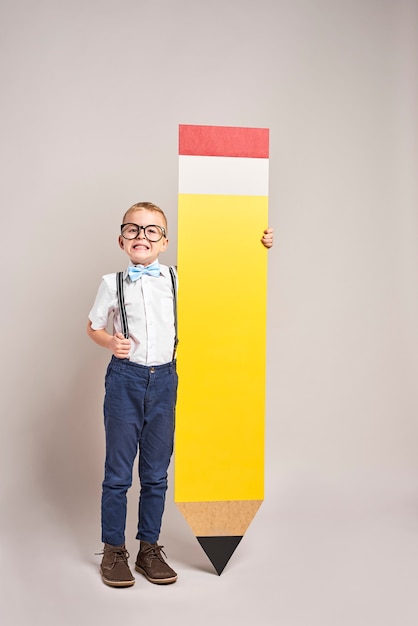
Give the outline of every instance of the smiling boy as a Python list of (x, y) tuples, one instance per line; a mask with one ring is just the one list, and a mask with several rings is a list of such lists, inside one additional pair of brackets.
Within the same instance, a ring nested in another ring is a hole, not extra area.
[[(159, 254), (168, 248), (167, 221), (164, 212), (157, 206), (148, 202), (141, 202), (130, 207), (123, 217), (119, 245), (131, 260), (122, 280), (124, 307), (119, 304), (116, 273), (103, 276), (94, 304), (89, 314), (87, 333), (92, 340), (112, 353), (105, 380), (104, 416), (106, 440), (105, 474), (102, 489), (101, 519), (104, 548), (100, 570), (104, 584), (116, 587), (130, 586), (136, 583), (128, 564), (129, 555), (125, 546), (125, 530), (127, 506), (127, 492), (131, 485), (134, 460), (139, 450), (140, 497), (139, 501), (137, 538), (141, 543), (134, 568), (154, 584), (167, 584), (177, 581), (177, 574), (163, 558), (164, 553), (158, 543), (167, 487), (167, 473), (173, 449), (175, 407), (178, 383), (175, 356), (176, 337), (174, 304), (175, 296), (175, 274), (166, 266), (159, 263)], [(265, 229), (261, 241), (267, 249), (273, 245), (273, 229)], [(127, 320), (129, 336), (123, 334), (123, 319)], [(113, 333), (107, 332), (108, 322), (113, 318)]]

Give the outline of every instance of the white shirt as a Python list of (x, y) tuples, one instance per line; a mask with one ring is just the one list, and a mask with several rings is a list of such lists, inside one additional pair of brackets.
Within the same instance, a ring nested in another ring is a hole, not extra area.
[[(172, 285), (169, 268), (164, 265), (160, 265), (160, 277), (144, 275), (135, 281), (131, 281), (126, 270), (124, 274), (124, 298), (131, 344), (129, 359), (133, 362), (149, 366), (165, 364), (172, 360), (175, 335), (175, 328)], [(92, 328), (96, 330), (107, 328), (111, 318), (113, 318), (113, 333), (122, 331), (117, 296), (116, 273), (103, 275), (94, 304), (89, 314)]]

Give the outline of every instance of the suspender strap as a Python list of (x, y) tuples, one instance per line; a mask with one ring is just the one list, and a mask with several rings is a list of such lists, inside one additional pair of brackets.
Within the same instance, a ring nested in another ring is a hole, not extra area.
[(129, 332), (126, 312), (124, 300), (123, 281), (123, 272), (117, 272), (117, 292), (118, 304), (120, 313), (122, 332), (125, 338), (129, 338)]
[[(118, 272), (116, 276), (118, 305), (120, 313), (122, 332), (125, 338), (129, 338), (129, 333), (127, 317), (124, 300), (123, 281), (123, 272)], [(177, 296), (176, 275), (174, 267), (170, 266), (169, 268), (172, 285), (173, 299), (174, 322), (175, 326), (175, 336), (173, 354), (173, 361), (175, 358), (178, 341), (177, 330)]]
[(173, 360), (175, 359), (178, 341), (179, 341), (178, 337), (177, 320), (177, 296), (176, 275), (175, 270), (173, 266), (170, 266), (169, 269), (172, 283), (173, 297), (174, 320), (175, 326), (175, 336), (173, 354)]

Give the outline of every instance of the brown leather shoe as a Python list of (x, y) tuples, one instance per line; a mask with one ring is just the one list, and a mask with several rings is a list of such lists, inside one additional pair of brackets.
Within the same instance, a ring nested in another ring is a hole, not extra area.
[(177, 574), (166, 562), (163, 558), (162, 555), (166, 556), (162, 549), (163, 547), (156, 544), (152, 544), (142, 541), (140, 543), (140, 549), (136, 561), (135, 570), (141, 573), (151, 582), (157, 584), (165, 584), (174, 583), (177, 579)]
[(128, 563), (129, 554), (126, 549), (124, 544), (117, 546), (104, 543), (103, 557), (100, 569), (103, 581), (107, 585), (115, 587), (124, 587), (131, 586), (136, 582), (130, 570)]

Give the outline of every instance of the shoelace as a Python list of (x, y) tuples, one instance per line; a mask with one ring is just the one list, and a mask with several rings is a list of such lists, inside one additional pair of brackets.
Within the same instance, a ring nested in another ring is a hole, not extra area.
[(160, 546), (156, 544), (152, 545), (144, 550), (144, 553), (151, 556), (151, 557), (156, 558), (163, 562), (164, 562), (164, 560), (161, 555), (161, 552), (167, 559), (167, 557), (163, 549), (164, 546)]
[(116, 563), (118, 561), (126, 561), (128, 560), (130, 556), (129, 552), (125, 549), (121, 549), (114, 552), (114, 563)]
[[(118, 549), (114, 550), (110, 550), (105, 552), (110, 552), (113, 556), (113, 561), (112, 565), (114, 565), (119, 561), (127, 562), (130, 556), (129, 552), (125, 549)], [(104, 549), (103, 551), (99, 553), (95, 553), (95, 555), (99, 555), (100, 556), (104, 555), (105, 551)]]

